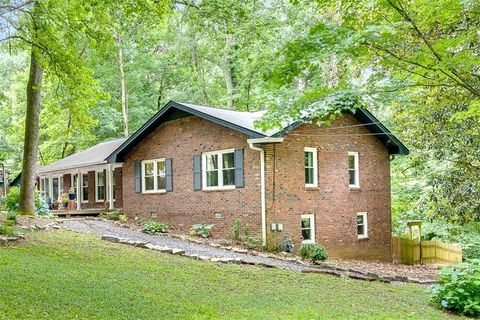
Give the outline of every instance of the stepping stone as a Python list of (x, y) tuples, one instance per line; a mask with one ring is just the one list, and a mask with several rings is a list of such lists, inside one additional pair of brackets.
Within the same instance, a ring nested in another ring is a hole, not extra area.
[(184, 255), (185, 253), (185, 251), (181, 249), (172, 249), (172, 254), (175, 255)]

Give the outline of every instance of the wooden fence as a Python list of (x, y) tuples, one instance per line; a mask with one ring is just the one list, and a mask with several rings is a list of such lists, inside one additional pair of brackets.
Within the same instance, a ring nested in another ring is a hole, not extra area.
[(395, 262), (408, 265), (421, 264), (430, 264), (453, 265), (462, 261), (462, 250), (460, 247), (438, 241), (425, 241), (413, 240), (397, 237), (393, 237), (392, 240), (393, 258)]

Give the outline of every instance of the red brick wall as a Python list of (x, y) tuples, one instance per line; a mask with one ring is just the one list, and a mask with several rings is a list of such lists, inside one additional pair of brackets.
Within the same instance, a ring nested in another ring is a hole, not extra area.
[[(261, 228), (261, 222), (259, 160), (258, 152), (249, 149), (246, 141), (247, 137), (242, 134), (197, 117), (190, 116), (162, 124), (130, 152), (124, 160), (123, 171), (123, 202), (124, 212), (131, 217), (138, 217), (142, 219), (155, 219), (169, 224), (176, 229), (186, 231), (195, 223), (215, 223), (211, 233), (215, 236), (230, 237), (234, 220), (239, 217), (242, 222), (250, 228), (253, 235), (260, 236)], [(208, 151), (221, 150), (231, 148), (244, 148), (245, 188), (221, 191), (193, 191), (193, 156)], [(138, 194), (134, 192), (134, 161), (160, 158), (171, 157), (173, 172), (173, 191), (162, 194)], [(214, 219), (214, 212), (222, 213), (222, 218)]]
[[(266, 147), (267, 196), (268, 222), (284, 222), (284, 232), (268, 232), (270, 242), (281, 243), (284, 235), (290, 236), (294, 242), (297, 250), (301, 243), (301, 235), (300, 218), (302, 214), (315, 214), (315, 241), (325, 245), (330, 255), (351, 258), (391, 260), (390, 168), (389, 156), (385, 147), (372, 135), (360, 135), (370, 132), (361, 126), (339, 129), (332, 129), (333, 127), (354, 125), (359, 123), (352, 116), (346, 115), (333, 122), (330, 128), (306, 124), (294, 130), (286, 136), (283, 143)], [(304, 181), (304, 147), (318, 148), (318, 188), (306, 189)], [(347, 155), (349, 151), (359, 152), (359, 171), (360, 189), (349, 189)], [(357, 236), (356, 216), (357, 212), (368, 212), (369, 239), (359, 240)]]
[[(267, 232), (271, 248), (281, 242), (284, 235), (291, 236), (298, 250), (301, 242), (300, 215), (305, 214), (315, 214), (316, 242), (324, 244), (332, 257), (361, 258), (391, 260), (390, 183), (389, 158), (387, 150), (374, 136), (359, 134), (370, 133), (361, 126), (345, 129), (320, 128), (313, 125), (303, 125), (286, 136), (284, 143), (266, 146), (266, 166), (268, 230), (270, 222), (284, 222), (284, 232)], [(214, 223), (213, 236), (230, 237), (234, 220), (239, 217), (252, 231), (252, 235), (261, 236), (260, 176), (259, 153), (248, 148), (245, 135), (196, 117), (191, 116), (162, 124), (130, 152), (124, 159), (123, 174), (123, 211), (132, 218), (152, 219), (168, 223), (176, 229), (187, 231), (194, 223)], [(244, 148), (245, 188), (226, 191), (193, 191), (193, 179), (192, 156), (204, 152), (229, 148)], [(162, 194), (135, 194), (134, 189), (134, 161), (159, 158), (171, 156), (173, 165), (173, 192)], [(318, 147), (319, 175), (319, 188), (306, 191), (304, 183), (304, 147)], [(348, 184), (348, 171), (347, 154), (350, 150), (359, 152), (360, 172), (360, 190), (350, 190)], [(369, 240), (357, 240), (356, 221), (356, 212), (368, 212)], [(345, 116), (335, 121), (331, 127), (359, 124), (352, 116)], [(222, 219), (214, 219), (214, 212), (222, 212)]]

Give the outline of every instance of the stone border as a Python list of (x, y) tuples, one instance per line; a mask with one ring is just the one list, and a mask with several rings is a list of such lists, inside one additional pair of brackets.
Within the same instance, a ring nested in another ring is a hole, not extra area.
[(144, 248), (157, 251), (163, 253), (182, 256), (202, 261), (207, 261), (228, 264), (238, 264), (253, 265), (270, 268), (277, 268), (277, 265), (261, 262), (253, 262), (249, 261), (239, 258), (218, 258), (209, 256), (205, 256), (196, 254), (186, 254), (184, 249), (172, 248), (165, 246), (161, 246), (155, 245), (151, 243), (143, 241), (138, 241), (125, 238), (119, 237), (112, 235), (102, 235), (101, 238), (103, 240), (129, 245), (131, 246)]

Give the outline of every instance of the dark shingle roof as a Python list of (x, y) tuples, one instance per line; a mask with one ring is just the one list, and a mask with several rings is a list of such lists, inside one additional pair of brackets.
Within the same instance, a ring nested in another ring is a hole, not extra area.
[[(186, 103), (181, 103), (173, 101), (169, 101), (162, 109), (150, 119), (138, 130), (117, 148), (107, 159), (110, 162), (118, 162), (123, 161), (123, 156), (128, 152), (145, 137), (161, 124), (167, 121), (182, 117), (188, 115), (194, 115), (245, 134), (250, 138), (279, 137), (283, 136), (304, 122), (298, 121), (287, 125), (281, 130), (276, 129), (265, 131), (254, 127), (255, 121), (260, 119), (267, 111), (250, 112), (246, 112), (215, 108)], [(409, 151), (398, 138), (397, 138), (384, 126), (366, 109), (357, 109), (352, 115), (368, 129), (386, 146), (390, 154), (398, 154), (407, 155)]]
[(126, 137), (121, 139), (113, 140), (100, 143), (92, 147), (80, 152), (71, 155), (67, 157), (47, 165), (37, 167), (37, 174), (53, 172), (57, 171), (83, 167), (105, 163), (108, 156), (116, 150), (122, 143), (126, 141)]

